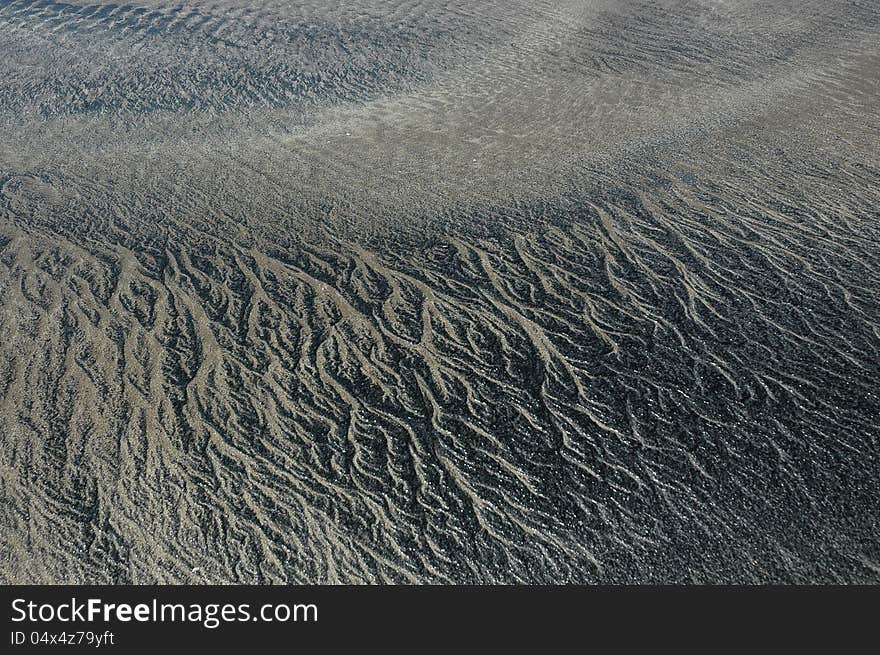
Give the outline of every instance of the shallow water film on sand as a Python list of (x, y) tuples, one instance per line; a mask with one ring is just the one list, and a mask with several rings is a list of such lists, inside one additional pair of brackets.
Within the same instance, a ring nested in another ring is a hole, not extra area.
[(880, 565), (880, 4), (875, 0), (360, 0), (136, 2), (0, 0), (0, 579), (5, 582), (58, 583), (879, 582)]

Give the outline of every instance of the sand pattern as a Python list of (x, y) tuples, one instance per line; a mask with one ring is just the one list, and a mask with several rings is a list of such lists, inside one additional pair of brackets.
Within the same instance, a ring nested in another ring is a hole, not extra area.
[(0, 578), (3, 582), (216, 583), (617, 582), (879, 582), (880, 560), (880, 6), (872, 1), (629, 0), (621, 2), (144, 2), (137, 5), (0, 0)]

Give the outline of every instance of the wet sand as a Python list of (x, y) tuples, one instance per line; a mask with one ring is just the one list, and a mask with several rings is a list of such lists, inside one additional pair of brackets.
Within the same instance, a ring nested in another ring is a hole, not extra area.
[(39, 583), (875, 582), (880, 578), (880, 11), (876, 2), (707, 0), (511, 2), (150, 2), (127, 5), (0, 0), (0, 581)]

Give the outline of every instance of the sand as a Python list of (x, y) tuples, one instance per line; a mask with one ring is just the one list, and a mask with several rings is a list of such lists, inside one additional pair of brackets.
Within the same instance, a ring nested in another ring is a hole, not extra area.
[(507, 2), (490, 1), (201, 2), (126, 5), (0, 0), (0, 581), (19, 583), (304, 583), (879, 582), (880, 563), (880, 10), (875, 2), (706, 0)]

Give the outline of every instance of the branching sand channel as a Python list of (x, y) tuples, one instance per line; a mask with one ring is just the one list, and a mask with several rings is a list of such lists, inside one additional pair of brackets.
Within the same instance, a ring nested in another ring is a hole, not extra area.
[(874, 0), (366, 1), (249, 2), (230, 0), (119, 4), (0, 0), (0, 581), (34, 583), (603, 582), (879, 582), (880, 562), (880, 7)]

